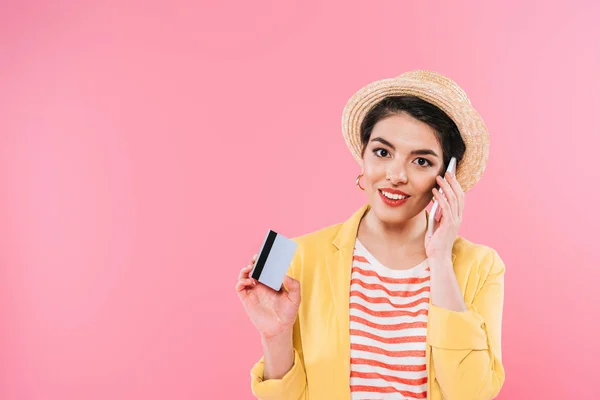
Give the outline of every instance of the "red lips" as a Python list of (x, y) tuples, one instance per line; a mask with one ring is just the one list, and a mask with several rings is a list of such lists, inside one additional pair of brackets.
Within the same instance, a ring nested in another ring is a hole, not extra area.
[[(385, 196), (382, 191), (382, 189), (380, 189), (379, 191), (380, 197), (384, 203), (385, 204), (391, 207), (396, 207), (401, 205), (407, 202), (409, 198), (409, 197), (398, 199), (390, 199)], [(390, 190), (389, 192), (396, 194), (406, 196), (403, 192), (396, 190), (392, 191)], [(383, 188), (387, 193), (389, 189), (384, 189)]]

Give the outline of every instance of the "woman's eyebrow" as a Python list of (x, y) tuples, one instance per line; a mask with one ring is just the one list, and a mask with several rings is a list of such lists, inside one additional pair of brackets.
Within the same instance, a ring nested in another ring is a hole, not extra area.
[(411, 155), (431, 155), (438, 158), (440, 157), (432, 150), (428, 149), (418, 149), (420, 150), (415, 150), (411, 151)]
[[(414, 155), (431, 155), (435, 157), (440, 158), (439, 157), (436, 152), (430, 149), (417, 149), (419, 150), (414, 150), (409, 154)], [(395, 150), (395, 148), (392, 143), (391, 143), (385, 139), (380, 137), (376, 137), (371, 140), (372, 141), (376, 141), (381, 143), (389, 147), (394, 150)]]

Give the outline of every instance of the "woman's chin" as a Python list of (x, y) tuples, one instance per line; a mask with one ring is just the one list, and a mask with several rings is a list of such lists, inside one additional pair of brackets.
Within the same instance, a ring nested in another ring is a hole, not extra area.
[(403, 222), (406, 218), (406, 213), (405, 209), (399, 209), (391, 208), (381, 204), (377, 204), (375, 208), (373, 206), (374, 212), (378, 219), (385, 223), (390, 223), (390, 224)]
[(420, 213), (426, 207), (420, 208), (417, 211), (412, 205), (408, 205), (408, 207), (405, 207), (407, 204), (402, 205), (398, 207), (391, 207), (385, 204), (379, 203), (371, 206), (375, 214), (379, 220), (387, 224), (395, 224), (402, 223), (409, 219), (414, 217)]

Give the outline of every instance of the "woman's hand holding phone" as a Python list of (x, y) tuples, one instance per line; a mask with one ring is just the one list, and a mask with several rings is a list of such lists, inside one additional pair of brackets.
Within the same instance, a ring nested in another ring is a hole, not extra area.
[(435, 178), (441, 190), (433, 189), (435, 200), (429, 220), (428, 229), (425, 239), (425, 247), (428, 259), (437, 259), (444, 261), (451, 258), (452, 248), (458, 232), (461, 223), (464, 205), (464, 193), (460, 185), (457, 180), (454, 172), (456, 168), (456, 160), (453, 156), (444, 177), (438, 176)]

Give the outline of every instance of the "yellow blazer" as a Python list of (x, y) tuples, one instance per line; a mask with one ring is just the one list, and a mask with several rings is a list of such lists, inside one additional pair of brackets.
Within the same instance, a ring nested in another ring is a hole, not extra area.
[[(351, 400), (350, 375), (349, 296), (353, 250), (359, 223), (370, 205), (364, 205), (346, 221), (293, 239), (299, 244), (288, 274), (301, 282), (301, 303), (293, 331), (294, 365), (282, 379), (263, 380), (264, 356), (251, 369), (251, 388), (254, 395), (260, 400)], [(428, 400), (458, 400), (493, 399), (499, 392), (506, 377), (501, 359), (501, 326), (503, 303), (505, 265), (495, 250), (489, 247), (472, 243), (458, 235), (453, 245), (452, 256), (454, 270), (468, 310), (463, 312), (456, 312), (441, 308), (429, 303), (426, 360), (428, 375)]]

